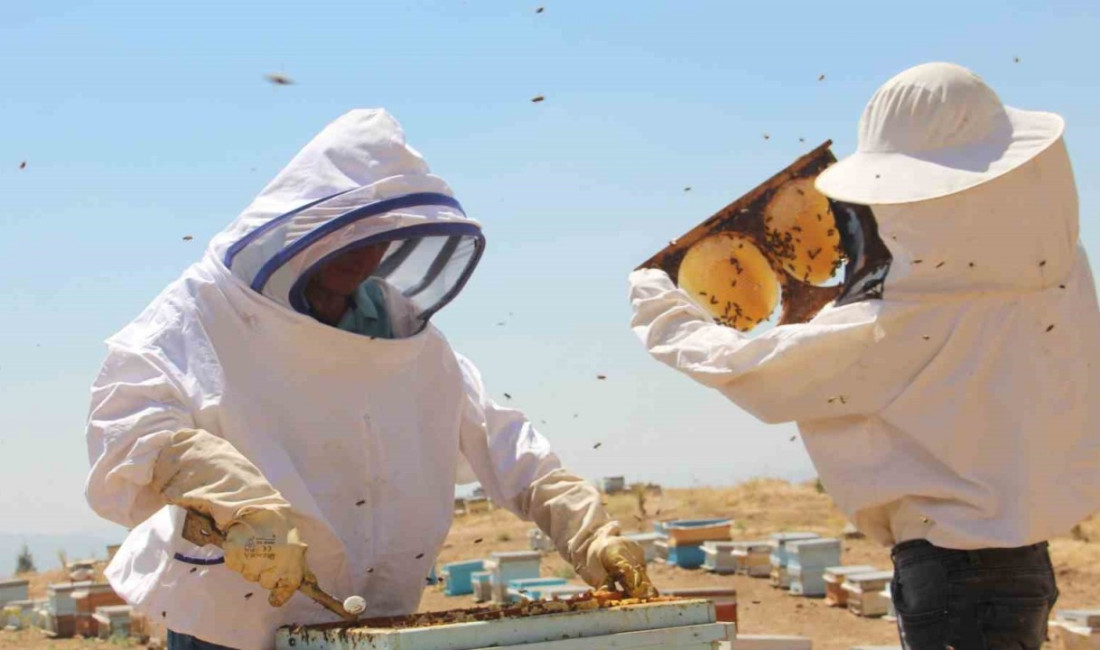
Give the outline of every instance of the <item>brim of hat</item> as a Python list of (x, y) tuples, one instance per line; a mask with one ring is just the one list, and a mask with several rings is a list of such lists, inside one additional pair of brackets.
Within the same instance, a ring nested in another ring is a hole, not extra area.
[(829, 167), (817, 177), (815, 184), (819, 191), (835, 200), (868, 205), (900, 204), (939, 198), (967, 190), (999, 177), (1026, 163), (1056, 142), (1064, 134), (1065, 122), (1058, 114), (1022, 110), (1005, 107), (1011, 129), (1006, 129), (981, 142), (966, 146), (919, 154), (858, 152)]

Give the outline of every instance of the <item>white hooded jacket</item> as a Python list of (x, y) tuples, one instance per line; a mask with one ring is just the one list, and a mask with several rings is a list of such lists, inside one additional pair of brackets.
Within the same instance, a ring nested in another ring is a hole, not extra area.
[[(174, 631), (243, 650), (270, 649), (277, 626), (333, 621), (333, 615), (299, 593), (283, 608), (271, 608), (261, 588), (224, 567), (219, 548), (194, 546), (179, 536), (184, 511), (168, 505), (149, 485), (156, 457), (175, 430), (200, 428), (230, 441), (294, 507), (309, 565), (323, 588), (338, 597), (364, 595), (369, 616), (415, 612), (428, 575), (451, 524), (455, 483), (478, 479), (493, 501), (540, 525), (587, 578), (599, 581), (602, 569), (587, 556), (594, 539), (614, 532), (594, 488), (566, 472), (543, 438), (520, 412), (491, 401), (473, 364), (456, 354), (428, 318), (459, 291), (480, 255), (482, 240), (478, 224), (466, 217), (447, 186), (406, 143), (399, 124), (383, 110), (356, 110), (341, 117), (310, 142), (229, 228), (214, 239), (203, 259), (186, 270), (133, 322), (108, 340), (109, 355), (93, 387), (87, 437), (92, 468), (87, 484), (88, 503), (105, 518), (134, 528), (106, 572), (111, 583), (128, 602)], [(300, 311), (300, 279), (330, 255), (379, 240), (394, 240), (380, 269), (385, 268), (387, 308), (399, 339), (377, 340), (324, 325)], [(428, 250), (419, 272), (406, 262)]]
[(967, 191), (927, 201), (872, 206), (881, 236), (893, 257), (881, 299), (827, 306), (808, 323), (780, 326), (752, 338), (716, 323), (661, 271), (643, 270), (631, 275), (633, 329), (654, 357), (723, 394), (765, 422), (796, 421), (824, 486), (858, 527), (886, 545), (919, 537), (949, 548), (1014, 547), (1060, 535), (1100, 508), (1100, 331), (1100, 310), (1086, 254), (1078, 241), (1077, 196), (1065, 143), (1061, 140), (1013, 172)]

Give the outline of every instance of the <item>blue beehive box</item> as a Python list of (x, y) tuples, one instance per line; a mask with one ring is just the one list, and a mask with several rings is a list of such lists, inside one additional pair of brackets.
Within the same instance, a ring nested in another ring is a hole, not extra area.
[(484, 560), (475, 560), (473, 561), (457, 562), (444, 565), (443, 572), (445, 579), (445, 588), (444, 593), (449, 596), (473, 594), (472, 572), (484, 570)]
[(771, 536), (772, 549), (771, 558), (771, 562), (774, 567), (786, 568), (788, 564), (789, 556), (787, 545), (792, 542), (819, 538), (819, 534), (806, 532), (791, 532), (789, 533), (773, 533)]
[(696, 569), (703, 565), (706, 558), (705, 553), (701, 545), (669, 545), (668, 550), (668, 563), (686, 569)]
[(788, 567), (798, 566), (804, 569), (818, 569), (823, 572), (824, 568), (840, 565), (841, 543), (839, 539), (831, 538), (820, 538), (801, 541), (792, 541), (787, 543), (786, 548), (788, 559)]
[(787, 568), (790, 593), (794, 595), (809, 597), (823, 597), (826, 593), (826, 585), (823, 568), (806, 568), (791, 564)]

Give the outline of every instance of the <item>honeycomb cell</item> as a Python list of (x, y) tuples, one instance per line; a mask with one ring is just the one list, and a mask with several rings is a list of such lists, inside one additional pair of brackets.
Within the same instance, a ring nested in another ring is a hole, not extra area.
[(705, 307), (721, 323), (747, 332), (771, 315), (779, 302), (779, 287), (778, 280), (767, 259), (748, 237), (731, 233), (718, 233), (698, 242), (688, 250), (679, 268), (679, 286)]
[(839, 235), (827, 198), (814, 188), (812, 179), (804, 178), (790, 181), (779, 187), (765, 208), (764, 217), (768, 248), (784, 271), (797, 280), (817, 285), (828, 281), (843, 262)]

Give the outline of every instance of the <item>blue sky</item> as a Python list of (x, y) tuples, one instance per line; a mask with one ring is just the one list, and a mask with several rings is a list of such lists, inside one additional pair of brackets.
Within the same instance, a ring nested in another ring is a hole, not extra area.
[[(726, 484), (761, 474), (806, 479), (815, 475), (792, 426), (763, 426), (717, 395), (649, 359), (627, 328), (626, 274), (655, 250), (823, 140), (832, 138), (839, 156), (852, 151), (858, 114), (876, 86), (908, 66), (937, 59), (961, 63), (980, 73), (1011, 106), (1063, 113), (1081, 194), (1082, 237), (1094, 257), (1100, 246), (1096, 178), (1100, 165), (1098, 10), (1095, 0), (1052, 2), (929, 1), (898, 8), (883, 2), (600, 2), (560, 1), (229, 3), (198, 0), (186, 3), (6, 2), (0, 22), (0, 262), (4, 328), (0, 347), (0, 532), (63, 532), (106, 528), (82, 502), (87, 462), (83, 433), (89, 386), (105, 351), (101, 344), (185, 268), (283, 164), (326, 123), (351, 107), (386, 106), (403, 122), (409, 138), (486, 229), (489, 250), (466, 292), (436, 319), (456, 347), (479, 364), (491, 390), (525, 409), (575, 470), (593, 478), (614, 473), (671, 485)], [(273, 87), (262, 75), (275, 72), (295, 79), (293, 86)]]

